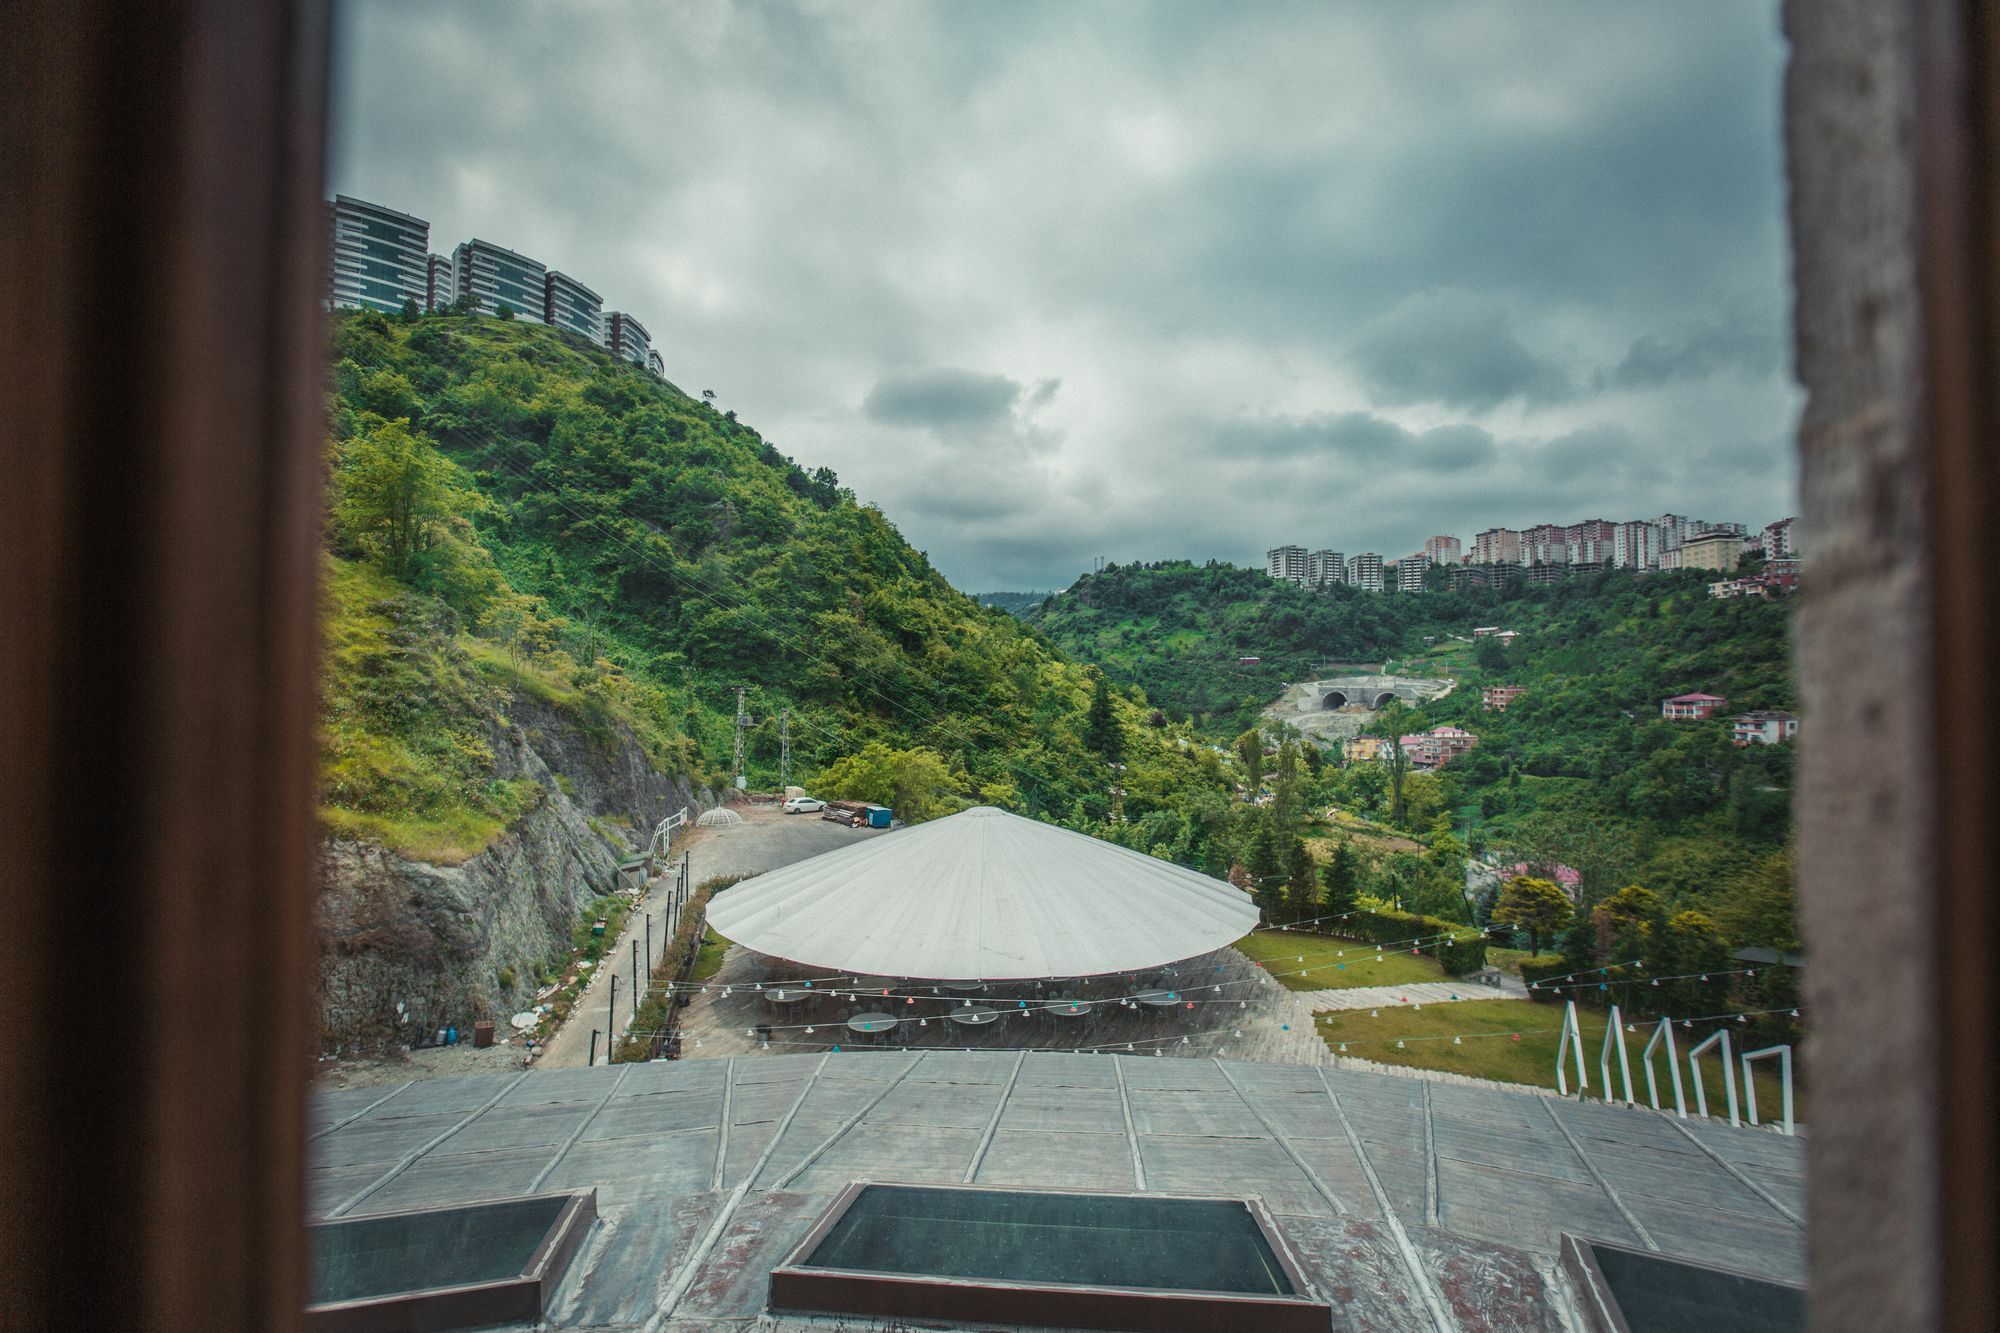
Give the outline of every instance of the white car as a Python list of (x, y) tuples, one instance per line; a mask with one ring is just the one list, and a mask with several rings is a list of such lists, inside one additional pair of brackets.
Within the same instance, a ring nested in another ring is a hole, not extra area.
[(802, 813), (811, 813), (823, 811), (826, 803), (820, 799), (807, 796), (797, 796), (785, 800), (782, 805), (782, 811), (787, 814)]

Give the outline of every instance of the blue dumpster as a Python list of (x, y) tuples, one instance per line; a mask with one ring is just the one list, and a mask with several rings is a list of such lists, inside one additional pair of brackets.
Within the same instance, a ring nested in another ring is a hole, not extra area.
[(883, 806), (870, 804), (865, 807), (867, 818), (867, 825), (872, 828), (878, 828), (885, 829), (891, 827), (892, 813), (890, 808)]

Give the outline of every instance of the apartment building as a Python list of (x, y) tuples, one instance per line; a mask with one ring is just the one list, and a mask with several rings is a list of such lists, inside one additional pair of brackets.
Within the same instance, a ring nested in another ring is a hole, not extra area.
[(539, 323), (545, 321), (547, 269), (542, 263), (506, 248), (475, 238), (456, 246), (452, 259), (456, 298), (470, 297), (478, 314), (498, 315), (503, 307), (517, 318)]
[(1566, 563), (1575, 566), (1601, 566), (1614, 561), (1616, 524), (1600, 519), (1591, 519), (1569, 526), (1565, 531)]
[(605, 342), (602, 326), (602, 301), (598, 294), (568, 275), (551, 269), (545, 276), (542, 320), (553, 327), (564, 329), (599, 344)]
[(1503, 563), (1518, 565), (1523, 562), (1522, 549), (1522, 535), (1519, 531), (1502, 528), (1484, 530), (1475, 536), (1472, 559), (1474, 563), (1483, 565)]
[(1384, 589), (1384, 563), (1379, 553), (1363, 552), (1348, 559), (1346, 571), (1346, 582), (1350, 585), (1367, 591), (1380, 592)]
[(1614, 525), (1611, 563), (1616, 567), (1644, 571), (1658, 570), (1662, 547), (1662, 530), (1656, 523), (1645, 520), (1631, 520)]
[(1526, 692), (1524, 687), (1512, 685), (1499, 685), (1482, 687), (1482, 703), (1485, 711), (1504, 712), (1512, 702)]
[(1342, 552), (1326, 549), (1312, 551), (1308, 556), (1306, 582), (1312, 587), (1325, 587), (1345, 583), (1345, 558)]
[(1739, 747), (1761, 744), (1766, 745), (1782, 743), (1794, 739), (1798, 733), (1799, 718), (1783, 709), (1758, 709), (1739, 715), (1732, 719), (1732, 741)]
[(423, 305), (426, 312), (436, 312), (450, 306), (456, 298), (451, 257), (445, 255), (433, 253), (427, 256), (427, 279), (425, 299)]
[(647, 356), (647, 365), (652, 374), (658, 378), (665, 379), (665, 369), (663, 357), (657, 349), (649, 349)]
[(1758, 543), (1767, 560), (1784, 559), (1796, 559), (1800, 553), (1798, 538), (1798, 519), (1789, 517), (1769, 523), (1762, 529)]
[(328, 300), (331, 308), (360, 307), (395, 313), (412, 301), (422, 310), (428, 299), (429, 224), (426, 220), (377, 204), (339, 194), (327, 206), (329, 234), (328, 263)]
[(1720, 571), (1733, 571), (1744, 553), (1745, 545), (1740, 525), (1718, 525), (1717, 529), (1690, 536), (1684, 540), (1679, 552), (1679, 567), (1685, 569), (1704, 569)]
[(1447, 535), (1435, 535), (1428, 538), (1423, 544), (1423, 553), (1433, 565), (1455, 565), (1461, 562), (1462, 554), (1462, 545), (1458, 537)]
[(1521, 531), (1521, 539), (1523, 564), (1534, 565), (1565, 564), (1568, 559), (1568, 529), (1565, 525), (1541, 524)]
[(627, 312), (613, 311), (604, 316), (602, 343), (615, 355), (642, 366), (647, 365), (651, 347), (649, 335), (643, 325)]
[(1424, 590), (1426, 575), (1431, 565), (1430, 558), (1420, 553), (1405, 557), (1396, 563), (1396, 587), (1399, 592), (1420, 592)]
[(1267, 573), (1271, 578), (1301, 584), (1307, 581), (1309, 570), (1308, 553), (1304, 547), (1288, 544), (1267, 550)]
[(1418, 768), (1437, 768), (1478, 746), (1478, 738), (1470, 732), (1451, 726), (1440, 726), (1428, 732), (1402, 736), (1399, 741), (1412, 766)]

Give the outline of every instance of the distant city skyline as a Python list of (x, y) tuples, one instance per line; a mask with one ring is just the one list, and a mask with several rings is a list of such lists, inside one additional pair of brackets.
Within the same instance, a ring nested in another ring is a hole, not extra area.
[(513, 0), (341, 6), (329, 188), (429, 218), (436, 238), (480, 237), (554, 264), (643, 316), (671, 381), (728, 408), (806, 466), (831, 465), (965, 591), (1065, 586), (1097, 560), (1222, 559), (1254, 568), (1276, 535), (1395, 556), (1428, 536), (1541, 523), (1551, 514), (1697, 513), (1747, 524), (1796, 510), (1779, 117), (1784, 50), (1774, 0), (1607, 7), (1576, 0), (1499, 3), (1110, 7), (1029, 0), (1000, 9), (924, 4), (543, 7)]

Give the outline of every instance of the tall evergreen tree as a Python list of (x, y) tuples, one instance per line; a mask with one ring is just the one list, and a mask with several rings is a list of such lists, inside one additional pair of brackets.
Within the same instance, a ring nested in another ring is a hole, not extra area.
[(1331, 858), (1319, 870), (1324, 893), (1322, 907), (1325, 914), (1332, 916), (1351, 912), (1355, 909), (1359, 882), (1359, 871), (1350, 840), (1343, 838), (1336, 842)]
[(1098, 754), (1109, 764), (1123, 762), (1123, 735), (1112, 704), (1107, 681), (1101, 673), (1094, 673), (1092, 698), (1086, 715), (1084, 740), (1087, 747)]

